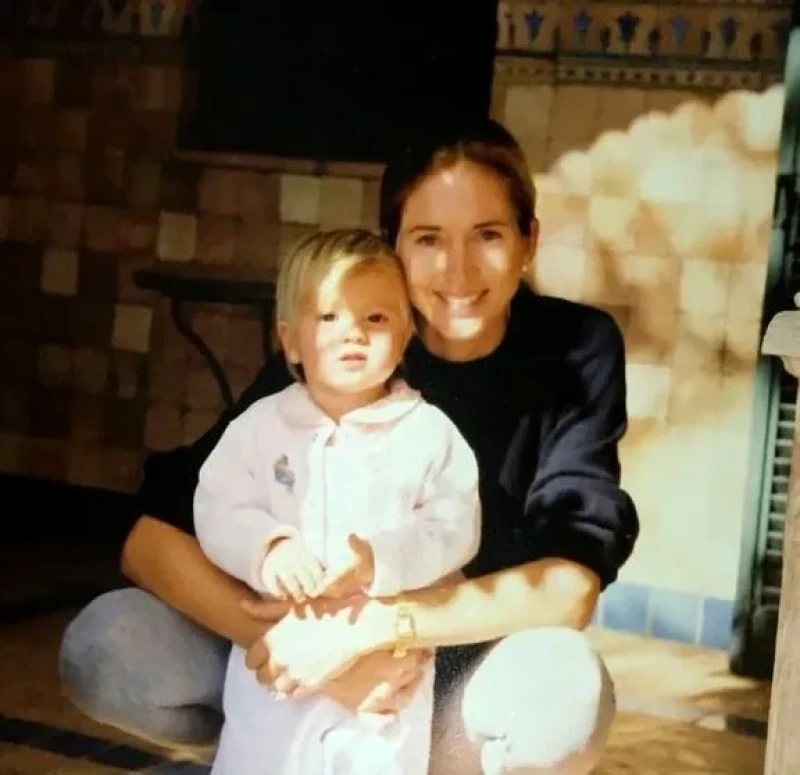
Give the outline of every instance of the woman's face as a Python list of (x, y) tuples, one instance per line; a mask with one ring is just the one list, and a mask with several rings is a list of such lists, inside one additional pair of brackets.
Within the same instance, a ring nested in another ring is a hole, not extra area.
[(470, 360), (491, 353), (502, 340), (506, 330), (509, 302), (520, 284), (524, 267), (531, 259), (535, 246), (535, 223), (530, 238), (521, 234), (506, 186), (494, 172), (473, 162), (461, 161), (450, 167), (434, 172), (422, 180), (407, 198), (403, 211), (396, 246), (407, 272), (411, 301), (423, 319), (421, 337), (431, 352), (451, 360)]

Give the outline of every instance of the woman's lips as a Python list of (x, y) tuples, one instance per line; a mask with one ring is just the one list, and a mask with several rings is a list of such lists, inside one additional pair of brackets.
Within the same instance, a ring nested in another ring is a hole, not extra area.
[(460, 315), (469, 314), (476, 305), (484, 298), (486, 291), (481, 291), (477, 293), (466, 295), (458, 295), (438, 293), (435, 294), (439, 301), (447, 307), (449, 312), (454, 315)]

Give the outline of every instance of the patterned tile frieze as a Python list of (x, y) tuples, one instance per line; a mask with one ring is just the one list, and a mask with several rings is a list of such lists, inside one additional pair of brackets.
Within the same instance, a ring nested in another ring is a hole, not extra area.
[(564, 57), (616, 59), (619, 64), (645, 61), (683, 71), (708, 67), (722, 69), (731, 66), (756, 72), (781, 71), (790, 28), (790, 10), (788, 3), (741, 4), (737, 3), (620, 3), (604, 2), (576, 3), (503, 0), (498, 9), (498, 54), (560, 60)]

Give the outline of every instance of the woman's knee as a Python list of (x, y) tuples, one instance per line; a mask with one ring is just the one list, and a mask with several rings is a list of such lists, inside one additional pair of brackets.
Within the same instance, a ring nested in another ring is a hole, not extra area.
[(144, 668), (137, 658), (137, 645), (129, 632), (131, 619), (141, 607), (145, 593), (137, 589), (123, 589), (107, 593), (90, 602), (68, 625), (63, 635), (59, 655), (59, 672), (63, 690), (69, 699), (89, 716), (101, 718), (114, 711), (123, 697), (127, 696), (128, 702), (135, 703), (135, 683), (130, 680), (137, 670)]
[(484, 772), (488, 775), (503, 773), (524, 773), (532, 775), (587, 775), (601, 755), (616, 708), (613, 683), (603, 662), (583, 633), (565, 628), (541, 628), (522, 632), (504, 639), (491, 650), (477, 668), (465, 688), (462, 706), (464, 724), (469, 737), (480, 747)]

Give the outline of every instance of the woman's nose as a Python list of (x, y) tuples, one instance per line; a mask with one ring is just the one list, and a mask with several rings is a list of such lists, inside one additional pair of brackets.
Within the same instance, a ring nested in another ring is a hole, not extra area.
[(464, 244), (452, 244), (445, 259), (444, 274), (449, 285), (454, 286), (465, 285), (474, 271), (475, 265), (474, 259), (468, 245)]

